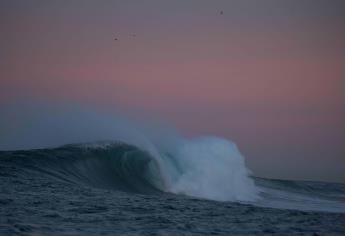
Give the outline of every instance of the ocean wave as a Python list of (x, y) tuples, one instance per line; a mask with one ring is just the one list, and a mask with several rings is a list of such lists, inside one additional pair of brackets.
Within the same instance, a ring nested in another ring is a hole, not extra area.
[(9, 162), (17, 168), (23, 168), (41, 173), (62, 181), (99, 188), (104, 188), (142, 194), (161, 194), (168, 193), (185, 195), (198, 198), (220, 201), (234, 201), (264, 207), (310, 211), (345, 212), (344, 185), (338, 184), (306, 182), (300, 181), (278, 180), (263, 179), (251, 176), (250, 171), (246, 168), (244, 159), (235, 144), (224, 139), (213, 137), (203, 137), (190, 140), (182, 139), (173, 148), (167, 149), (148, 143), (144, 145), (135, 145), (119, 141), (107, 141), (66, 145), (55, 148), (51, 148), (15, 151), (0, 151), (0, 162)]
[(244, 161), (235, 144), (223, 139), (212, 137), (204, 137), (199, 139), (181, 141), (176, 148), (164, 153), (157, 147), (150, 145), (145, 148), (121, 142), (106, 141), (100, 142), (66, 145), (56, 148), (8, 152), (18, 157), (19, 162), (26, 161), (25, 165), (36, 169), (61, 179), (76, 183), (140, 193), (149, 193), (168, 192), (221, 201), (252, 201), (258, 198), (258, 192), (253, 180), (249, 176), (249, 172), (245, 166)]

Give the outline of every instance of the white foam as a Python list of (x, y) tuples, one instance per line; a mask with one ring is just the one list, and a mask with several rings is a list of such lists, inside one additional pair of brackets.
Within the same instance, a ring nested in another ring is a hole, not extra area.
[(183, 194), (191, 196), (221, 201), (253, 201), (258, 199), (258, 190), (253, 181), (249, 176), (249, 172), (245, 165), (244, 159), (235, 144), (227, 140), (215, 137), (203, 137), (195, 139), (182, 141), (173, 155), (178, 169), (178, 176), (175, 176), (175, 180), (169, 187), (168, 191), (179, 194)]

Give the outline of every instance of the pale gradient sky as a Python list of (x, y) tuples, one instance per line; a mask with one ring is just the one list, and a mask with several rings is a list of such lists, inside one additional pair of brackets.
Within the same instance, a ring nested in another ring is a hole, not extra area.
[(254, 0), (222, 1), (201, 0), (89, 1), (1, 0), (0, 5), (0, 105), (18, 101), (73, 102), (111, 109), (117, 107), (142, 112), (169, 122), (189, 136), (208, 134), (226, 137), (237, 143), (245, 156), (249, 166), (257, 176), (281, 178), (338, 181), (345, 182), (345, 10), (345, 1), (339, 0)]

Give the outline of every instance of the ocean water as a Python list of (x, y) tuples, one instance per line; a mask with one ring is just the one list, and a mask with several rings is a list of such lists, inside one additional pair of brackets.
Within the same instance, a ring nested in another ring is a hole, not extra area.
[(345, 235), (345, 184), (260, 179), (252, 176), (236, 146), (231, 142), (217, 138), (200, 138), (179, 143), (178, 148), (163, 151), (153, 146), (137, 146), (122, 142), (104, 142), (67, 145), (55, 148), (9, 151), (0, 151), (0, 235)]

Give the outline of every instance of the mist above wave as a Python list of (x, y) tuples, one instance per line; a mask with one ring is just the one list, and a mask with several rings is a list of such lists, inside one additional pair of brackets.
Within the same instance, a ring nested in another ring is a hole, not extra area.
[[(249, 176), (249, 172), (245, 165), (244, 159), (234, 143), (225, 139), (214, 137), (202, 137), (191, 139), (185, 138), (169, 126), (159, 125), (128, 118), (122, 115), (105, 115), (101, 113), (78, 107), (68, 106), (59, 106), (55, 107), (49, 106), (18, 106), (3, 110), (1, 129), (0, 149), (24, 149), (52, 147), (70, 143), (86, 143), (91, 143), (96, 148), (101, 148), (103, 144), (93, 142), (99, 140), (116, 140), (136, 147), (148, 153), (152, 160), (144, 167), (149, 174), (152, 184), (162, 191), (188, 195), (196, 197), (225, 201), (254, 201), (257, 197), (257, 190), (253, 181)], [(131, 161), (125, 158), (126, 162)]]

